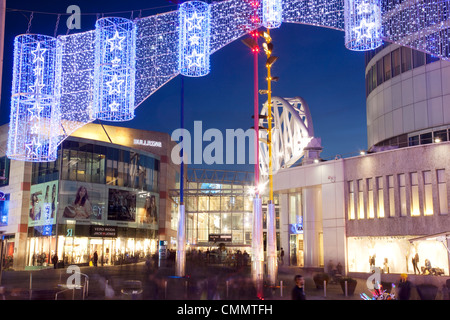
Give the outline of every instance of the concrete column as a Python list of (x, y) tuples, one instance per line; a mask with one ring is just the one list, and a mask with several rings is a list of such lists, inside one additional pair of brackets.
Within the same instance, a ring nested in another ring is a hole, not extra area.
[(321, 204), (321, 190), (317, 187), (302, 188), (302, 197), (304, 220), (304, 267), (319, 267), (319, 259), (322, 248), (319, 247), (319, 233), (322, 229), (322, 223), (321, 219), (322, 215)]

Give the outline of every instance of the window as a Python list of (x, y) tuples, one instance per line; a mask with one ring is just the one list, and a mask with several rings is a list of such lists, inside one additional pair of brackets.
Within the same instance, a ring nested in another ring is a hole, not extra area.
[(5, 157), (0, 157), (0, 178), (1, 176), (0, 182), (0, 186), (5, 186), (9, 184), (10, 164), (10, 160), (8, 157), (4, 156)]
[(374, 218), (374, 203), (373, 184), (373, 180), (372, 178), (368, 178), (367, 180), (368, 194), (368, 218)]
[(364, 207), (363, 188), (363, 180), (361, 179), (359, 180), (358, 181), (358, 218), (360, 219), (364, 219)]
[(387, 55), (383, 57), (384, 71), (384, 80), (386, 81), (390, 79), (391, 77), (391, 61), (390, 54), (387, 54)]
[(432, 143), (432, 134), (430, 131), (429, 133), (421, 134), (420, 137), (420, 144), (428, 144)]
[(406, 189), (405, 178), (405, 174), (400, 174), (398, 175), (399, 191), (400, 213), (400, 216), (405, 216), (407, 215), (406, 204)]
[(426, 62), (427, 64), (437, 61), (439, 61), (439, 57), (428, 54), (426, 54)]
[(448, 199), (446, 182), (445, 175), (445, 169), (441, 169), (437, 171), (438, 192), (439, 200), (440, 214), (448, 214), (449, 210), (448, 209)]
[(377, 200), (378, 214), (378, 218), (384, 218), (385, 214), (384, 213), (384, 204), (383, 185), (383, 177), (378, 177), (376, 178), (377, 184), (377, 193), (378, 197)]
[(377, 86), (383, 83), (383, 61), (380, 59), (381, 60), (377, 61)]
[(431, 171), (425, 171), (423, 172), (424, 184), (424, 215), (433, 215), (433, 205), (432, 186), (431, 175)]
[(400, 53), (400, 48), (396, 49), (397, 50), (392, 51), (391, 56), (392, 74), (392, 77), (394, 77), (400, 74), (401, 72)]
[(406, 47), (402, 47), (401, 50), (401, 62), (402, 68), (401, 72), (405, 72), (412, 69), (412, 60), (411, 49)]
[(413, 67), (416, 68), (421, 66), (425, 64), (425, 54), (422, 52), (416, 50), (412, 50), (413, 54)]
[(388, 176), (388, 181), (389, 199), (389, 215), (390, 217), (394, 217), (395, 215), (395, 201), (394, 182), (394, 178), (391, 174), (391, 176)]
[(418, 176), (417, 172), (414, 172), (410, 174), (411, 182), (411, 216), (420, 216), (419, 197)]
[(420, 144), (419, 141), (419, 136), (417, 135), (418, 136), (409, 137), (408, 140), (408, 145), (411, 146), (415, 146)]
[(348, 216), (349, 220), (354, 220), (355, 218), (355, 201), (354, 186), (353, 181), (349, 181), (348, 183), (349, 191), (349, 197), (348, 210), (349, 208)]
[(448, 141), (447, 132), (447, 130), (438, 130), (440, 131), (436, 131), (433, 133), (434, 139), (433, 141), (436, 143), (446, 141)]
[(377, 66), (378, 65), (374, 64), (371, 69), (372, 71), (372, 80), (371, 78), (372, 84), (372, 90), (374, 90), (377, 86)]

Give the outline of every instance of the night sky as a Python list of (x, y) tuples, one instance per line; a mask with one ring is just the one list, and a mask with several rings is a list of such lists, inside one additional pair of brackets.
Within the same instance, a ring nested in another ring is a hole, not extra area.
[[(344, 45), (344, 32), (318, 27), (285, 23), (278, 29), (271, 30), (274, 47), (273, 55), (280, 57), (272, 69), (272, 75), (281, 79), (272, 86), (273, 95), (287, 98), (302, 96), (308, 104), (312, 115), (315, 136), (322, 139), (323, 151), (321, 155), (323, 159), (332, 159), (338, 154), (344, 157), (355, 155), (367, 147), (364, 69), (364, 53), (347, 50)], [(204, 131), (210, 128), (217, 128), (225, 134), (226, 129), (247, 129), (253, 126), (253, 59), (250, 50), (239, 39), (211, 55), (211, 73), (201, 78), (185, 78), (185, 127), (193, 132), (194, 121), (202, 121)], [(141, 12), (143, 17), (178, 9), (175, 5), (165, 0), (89, 1), (84, 0), (56, 1), (7, 0), (4, 58), (0, 123), (4, 124), (9, 121), (12, 72), (13, 42), (15, 36), (27, 32), (29, 12), (15, 12), (10, 9), (34, 11), (30, 32), (54, 36), (57, 16), (37, 12), (65, 13), (68, 6), (74, 4), (79, 6), (83, 15), (81, 19), (81, 30), (71, 30), (70, 34), (94, 29), (96, 13), (131, 18), (131, 12), (120, 14), (108, 14), (112, 12), (135, 10), (134, 17), (138, 16), (140, 9), (158, 8)], [(136, 117), (132, 121), (106, 124), (171, 133), (180, 126), (180, 101), (181, 81), (179, 75), (152, 95), (136, 109)], [(253, 165), (196, 165), (200, 168), (253, 171)], [(266, 89), (265, 53), (261, 51), (259, 62), (260, 89)], [(57, 34), (66, 34), (67, 15), (61, 17)], [(260, 95), (260, 106), (266, 101), (266, 96)]]

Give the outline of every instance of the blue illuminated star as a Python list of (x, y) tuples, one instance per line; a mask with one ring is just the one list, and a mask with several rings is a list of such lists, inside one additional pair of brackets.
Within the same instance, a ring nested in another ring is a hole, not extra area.
[(115, 100), (113, 103), (109, 104), (109, 109), (110, 107), (111, 112), (117, 112), (119, 110), (120, 104), (118, 104)]
[(191, 45), (199, 45), (200, 43), (200, 41), (201, 37), (200, 37), (196, 34), (194, 34), (188, 39)]
[(37, 103), (31, 108), (28, 108), (28, 112), (30, 112), (30, 118), (29, 120), (31, 121), (36, 118), (37, 119), (39, 119), (41, 115), (41, 112), (44, 108)]

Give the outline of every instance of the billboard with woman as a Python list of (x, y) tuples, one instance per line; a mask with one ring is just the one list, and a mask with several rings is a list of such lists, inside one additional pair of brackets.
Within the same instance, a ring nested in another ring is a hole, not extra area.
[(28, 226), (40, 226), (51, 225), (55, 224), (56, 214), (57, 210), (58, 196), (58, 181), (53, 181), (44, 183), (32, 185), (30, 189), (30, 200), (28, 220)]

